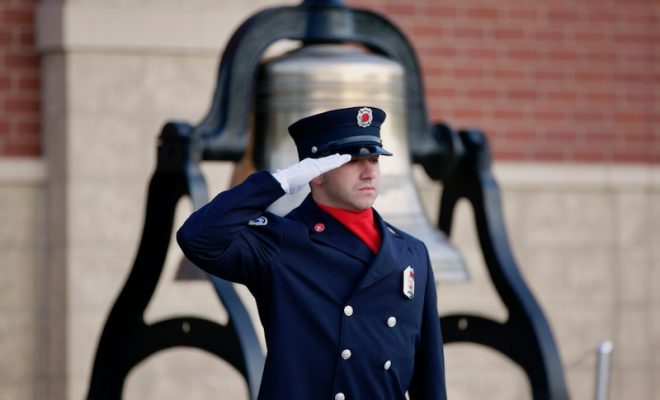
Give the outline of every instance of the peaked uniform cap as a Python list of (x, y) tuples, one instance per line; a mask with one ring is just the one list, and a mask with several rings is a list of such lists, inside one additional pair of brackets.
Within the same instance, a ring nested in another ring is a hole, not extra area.
[(393, 154), (383, 148), (380, 133), (380, 128), (386, 117), (385, 111), (375, 107), (352, 107), (332, 110), (302, 118), (289, 126), (288, 130), (297, 147), (299, 159), (310, 158), (317, 158), (336, 153), (349, 154), (353, 156), (391, 155)]

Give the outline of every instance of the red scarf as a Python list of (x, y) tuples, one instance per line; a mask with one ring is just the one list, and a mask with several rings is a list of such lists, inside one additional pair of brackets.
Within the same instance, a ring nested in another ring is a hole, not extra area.
[(374, 221), (373, 211), (371, 208), (361, 211), (351, 211), (320, 204), (317, 203), (318, 206), (337, 220), (362, 240), (365, 244), (373, 253), (377, 253), (381, 243), (381, 237)]

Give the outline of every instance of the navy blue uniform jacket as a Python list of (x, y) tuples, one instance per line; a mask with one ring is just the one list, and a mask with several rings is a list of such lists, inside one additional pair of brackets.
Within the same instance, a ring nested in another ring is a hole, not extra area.
[[(310, 196), (297, 208), (282, 218), (264, 210), (285, 193), (269, 172), (261, 171), (250, 176), (242, 184), (222, 193), (190, 216), (177, 233), (177, 239), (186, 256), (205, 271), (224, 279), (246, 285), (255, 297), (268, 351), (258, 399), (329, 400), (403, 400), (407, 390), (411, 399), (446, 400), (442, 344), (434, 281), (427, 250), (422, 242), (386, 224), (378, 214), (373, 213), (382, 237), (381, 249), (374, 255), (356, 236), (318, 207)], [(415, 293), (411, 300), (403, 294), (404, 270), (409, 266), (414, 269)]]

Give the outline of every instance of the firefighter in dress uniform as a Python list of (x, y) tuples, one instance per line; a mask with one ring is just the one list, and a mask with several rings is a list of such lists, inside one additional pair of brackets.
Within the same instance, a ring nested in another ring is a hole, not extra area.
[[(300, 162), (274, 173), (259, 170), (234, 188), (223, 192), (190, 216), (177, 233), (177, 240), (187, 258), (207, 272), (224, 279), (246, 285), (255, 298), (267, 345), (267, 354), (258, 399), (263, 400), (396, 400), (409, 399), (446, 400), (443, 352), (434, 281), (428, 253), (423, 243), (384, 221), (372, 207), (379, 188), (379, 156), (391, 156), (381, 144), (380, 129), (386, 114), (376, 107), (354, 107), (329, 111), (304, 118), (291, 125), (289, 131), (296, 145)], [(284, 194), (293, 194), (308, 184), (312, 191), (300, 205), (283, 218), (265, 210)]]

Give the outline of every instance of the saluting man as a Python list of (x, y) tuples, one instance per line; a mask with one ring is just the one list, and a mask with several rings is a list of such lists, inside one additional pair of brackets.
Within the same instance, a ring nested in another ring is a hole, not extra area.
[[(289, 131), (297, 147), (300, 162), (274, 173), (260, 171), (251, 175), (241, 184), (216, 196), (212, 201), (192, 214), (177, 233), (178, 243), (191, 261), (209, 273), (224, 279), (246, 285), (255, 297), (267, 344), (267, 356), (258, 398), (262, 400), (389, 400), (418, 399), (439, 400), (446, 399), (443, 352), (434, 281), (428, 253), (422, 242), (388, 224), (372, 207), (379, 190), (379, 156), (393, 155), (382, 147), (380, 129), (386, 114), (376, 107), (354, 107), (329, 111), (304, 118), (291, 125)], [(287, 216), (279, 217), (265, 210), (284, 194), (293, 194), (309, 184), (311, 194)]]

